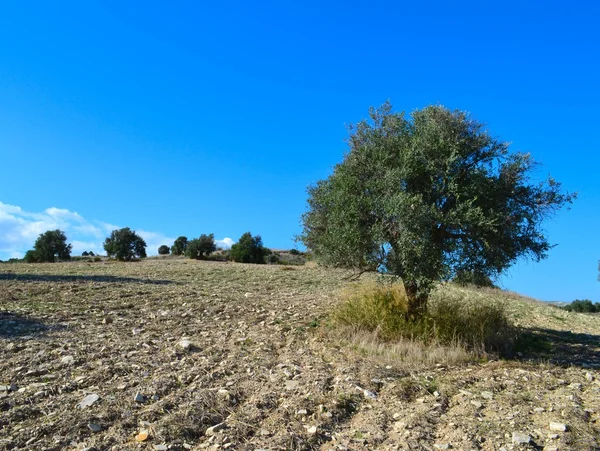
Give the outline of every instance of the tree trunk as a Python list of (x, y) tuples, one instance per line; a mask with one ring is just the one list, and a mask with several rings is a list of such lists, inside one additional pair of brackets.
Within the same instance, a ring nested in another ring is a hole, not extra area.
[(428, 293), (421, 290), (419, 290), (418, 284), (414, 281), (406, 281), (408, 282), (403, 282), (408, 302), (407, 319), (414, 321), (418, 321), (424, 316), (427, 311), (427, 307)]

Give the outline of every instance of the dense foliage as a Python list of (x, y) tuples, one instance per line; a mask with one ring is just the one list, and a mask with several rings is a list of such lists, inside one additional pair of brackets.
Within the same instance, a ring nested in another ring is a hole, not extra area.
[(187, 237), (183, 236), (180, 236), (175, 240), (173, 245), (171, 248), (171, 253), (174, 255), (181, 255), (185, 254), (187, 247), (188, 241)]
[(54, 262), (57, 260), (69, 260), (72, 247), (72, 245), (66, 243), (67, 239), (64, 231), (58, 230), (51, 230), (39, 235), (34, 245), (34, 249), (27, 251), (24, 257), (24, 260), (29, 263), (40, 262)]
[(186, 255), (194, 259), (202, 259), (216, 251), (216, 245), (214, 239), (214, 234), (210, 233), (212, 234), (207, 235), (203, 234), (198, 238), (192, 240), (187, 243)]
[(552, 179), (536, 184), (529, 180), (535, 163), (528, 154), (509, 152), (508, 144), (495, 139), (486, 131), (483, 124), (472, 119), (465, 112), (449, 110), (441, 106), (431, 106), (413, 112), (411, 116), (393, 112), (389, 103), (378, 109), (371, 109), (369, 119), (350, 127), (349, 151), (330, 177), (309, 188), (308, 210), (302, 217), (304, 228), (300, 239), (322, 264), (383, 271), (400, 277), (409, 300), (408, 314), (418, 318), (426, 311), (428, 295), (435, 282), (451, 279), (465, 271), (494, 278), (524, 255), (537, 260), (545, 258), (551, 246), (541, 230), (541, 222), (575, 197), (561, 192), (559, 183)]
[(245, 232), (240, 238), (237, 243), (233, 244), (230, 251), (230, 258), (236, 262), (261, 264), (265, 263), (265, 256), (269, 255), (271, 251), (263, 246), (261, 237), (257, 234), (254, 238), (250, 232)]
[(110, 236), (105, 239), (104, 248), (108, 256), (123, 261), (130, 261), (136, 258), (146, 258), (146, 242), (133, 231), (130, 228), (126, 227), (118, 230), (113, 230)]
[(160, 245), (158, 249), (158, 254), (161, 255), (169, 255), (170, 251), (170, 248), (166, 245)]
[(592, 303), (592, 300), (576, 300), (571, 303), (566, 305), (561, 308), (568, 311), (583, 313), (596, 313), (600, 312), (600, 304), (596, 303)]

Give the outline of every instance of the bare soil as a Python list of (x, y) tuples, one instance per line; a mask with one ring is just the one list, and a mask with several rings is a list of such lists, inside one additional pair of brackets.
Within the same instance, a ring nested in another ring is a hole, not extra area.
[[(497, 296), (526, 333), (528, 346), (514, 359), (480, 361), (458, 366), (441, 365), (420, 368), (378, 359), (352, 344), (340, 342), (328, 331), (327, 318), (346, 273), (314, 267), (259, 266), (180, 259), (151, 259), (135, 263), (4, 264), (0, 266), (0, 449), (46, 450), (213, 449), (252, 450), (336, 449), (431, 450), (437, 449), (484, 450), (534, 449), (587, 450), (599, 449), (600, 378), (600, 317), (568, 312), (502, 292), (468, 292), (469, 296)], [(530, 440), (518, 445), (519, 434)], [(91, 401), (87, 407), (80, 405), (85, 398)]]

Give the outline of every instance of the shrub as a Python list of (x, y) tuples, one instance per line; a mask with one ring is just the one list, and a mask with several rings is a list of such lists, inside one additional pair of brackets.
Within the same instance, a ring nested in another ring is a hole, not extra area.
[(99, 256), (95, 256), (93, 260), (94, 262), (98, 262), (102, 261), (102, 258)]
[(136, 258), (146, 258), (146, 242), (132, 230), (127, 227), (117, 230), (113, 230), (110, 236), (105, 239), (104, 247), (108, 256), (123, 261), (130, 261)]
[[(35, 250), (28, 250), (25, 254), (23, 260), (28, 263), (37, 263), (40, 261), (38, 256)], [(18, 260), (16, 259), (11, 259), (8, 261), (14, 260)]]
[(184, 236), (180, 236), (175, 240), (173, 245), (171, 248), (171, 253), (174, 255), (183, 255), (186, 251), (188, 243), (188, 239)]
[(408, 302), (404, 289), (400, 284), (364, 283), (346, 288), (342, 294), (343, 302), (336, 307), (332, 314), (332, 321), (335, 326), (356, 331), (374, 332), (379, 340), (389, 342), (405, 339), (417, 339), (426, 344), (459, 345), (475, 351), (497, 351), (510, 354), (516, 335), (515, 330), (511, 324), (503, 307), (489, 302), (474, 302), (437, 296), (433, 299), (428, 313), (417, 321), (408, 316)]
[(576, 300), (571, 303), (561, 308), (567, 311), (583, 313), (596, 313), (600, 312), (600, 305), (596, 303), (592, 303), (591, 300), (586, 299), (584, 300)]
[(206, 257), (212, 253), (216, 251), (216, 247), (214, 239), (214, 234), (207, 235), (203, 234), (199, 238), (191, 240), (187, 244), (186, 255), (193, 259), (202, 259)]
[(90, 255), (89, 254), (87, 251), (83, 251), (81, 255), (82, 257), (86, 257)]
[(301, 254), (299, 250), (295, 249), (292, 249), (288, 252), (292, 255), (299, 255)]
[(168, 255), (170, 252), (170, 248), (166, 245), (161, 245), (158, 249), (158, 254), (161, 255)]
[(238, 242), (232, 245), (230, 252), (231, 259), (237, 262), (261, 264), (265, 263), (265, 256), (269, 254), (270, 250), (266, 249), (262, 244), (262, 238), (258, 235), (253, 237), (250, 232), (245, 232), (240, 238)]
[(89, 256), (94, 257), (95, 255), (93, 251), (90, 251), (89, 254)]

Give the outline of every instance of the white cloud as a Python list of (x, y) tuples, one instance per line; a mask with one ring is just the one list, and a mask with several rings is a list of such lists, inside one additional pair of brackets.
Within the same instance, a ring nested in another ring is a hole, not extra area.
[[(76, 212), (51, 206), (40, 213), (24, 211), (21, 207), (7, 204), (0, 202), (0, 259), (19, 258), (23, 256), (27, 250), (32, 248), (35, 241), (40, 234), (48, 230), (60, 229), (67, 235), (68, 243), (72, 244), (72, 255), (80, 255), (84, 250), (104, 254), (103, 244), (105, 237), (109, 235), (112, 230), (119, 229), (119, 226), (95, 220), (87, 220)], [(166, 236), (161, 233), (137, 230), (138, 234), (144, 238), (148, 246), (147, 251), (148, 255), (156, 255), (158, 247), (163, 244), (171, 245), (175, 239)]]
[(215, 242), (216, 246), (225, 249), (230, 249), (231, 247), (235, 242), (231, 238), (227, 237), (220, 240), (215, 240)]

